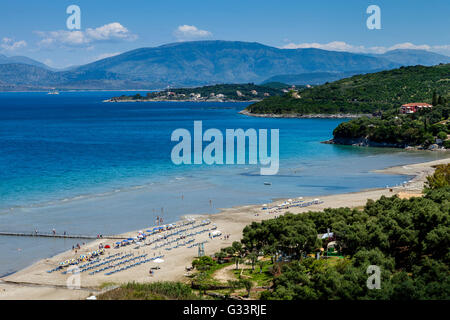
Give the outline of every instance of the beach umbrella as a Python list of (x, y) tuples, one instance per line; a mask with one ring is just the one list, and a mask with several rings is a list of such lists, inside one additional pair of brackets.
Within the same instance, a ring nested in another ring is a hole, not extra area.
[(158, 258), (153, 261), (156, 263), (162, 263), (165, 261), (163, 259), (159, 258)]
[(292, 202), (293, 200), (292, 199), (288, 199), (288, 202)]
[(114, 244), (121, 244), (121, 242), (119, 241)]
[[(110, 248), (110, 245), (105, 245), (105, 248), (108, 249)], [(120, 242), (119, 243), (120, 245)]]

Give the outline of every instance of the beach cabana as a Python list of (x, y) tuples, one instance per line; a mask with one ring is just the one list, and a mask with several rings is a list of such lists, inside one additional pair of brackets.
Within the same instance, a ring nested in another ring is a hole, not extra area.
[(211, 235), (214, 237), (220, 236), (222, 233), (222, 232), (218, 230), (214, 230), (212, 233), (211, 231)]

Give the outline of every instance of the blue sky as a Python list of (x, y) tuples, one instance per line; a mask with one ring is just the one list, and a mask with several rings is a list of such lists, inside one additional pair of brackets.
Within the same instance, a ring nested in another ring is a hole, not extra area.
[[(342, 50), (356, 52), (381, 53), (389, 49), (402, 48), (419, 48), (450, 55), (450, 1), (446, 0), (372, 0), (320, 0), (316, 1), (288, 0), (257, 1), (253, 0), (174, 0), (170, 1), (150, 0), (107, 1), (103, 0), (46, 0), (32, 1), (16, 0), (0, 3), (0, 53), (7, 55), (25, 55), (56, 67), (84, 64), (102, 58), (140, 47), (156, 46), (171, 42), (210, 39), (250, 41), (283, 48), (316, 47), (331, 50)], [(66, 8), (73, 4), (81, 8), (81, 30), (68, 30), (66, 26), (67, 15)], [(365, 24), (369, 15), (365, 12), (369, 5), (378, 5), (381, 10), (381, 30), (369, 30)]]

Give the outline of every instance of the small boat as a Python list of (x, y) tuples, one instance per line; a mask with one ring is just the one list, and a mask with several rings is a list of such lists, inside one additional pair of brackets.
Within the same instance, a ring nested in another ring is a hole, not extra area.
[(264, 182), (264, 185), (271, 185), (271, 182)]
[(56, 90), (52, 90), (47, 93), (49, 95), (57, 95), (60, 93)]

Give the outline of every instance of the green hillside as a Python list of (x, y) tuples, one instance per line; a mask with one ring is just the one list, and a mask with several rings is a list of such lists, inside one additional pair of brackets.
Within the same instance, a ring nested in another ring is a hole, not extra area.
[(430, 103), (434, 92), (442, 96), (448, 101), (450, 82), (450, 64), (442, 64), (437, 66), (427, 67), (421, 66), (403, 67), (396, 69), (374, 73), (354, 76), (316, 87), (302, 89), (297, 92), (291, 92), (279, 97), (270, 97), (246, 107), (248, 112), (256, 114), (305, 114), (372, 113), (379, 110), (387, 110), (400, 107), (401, 104), (412, 102), (426, 102)]

